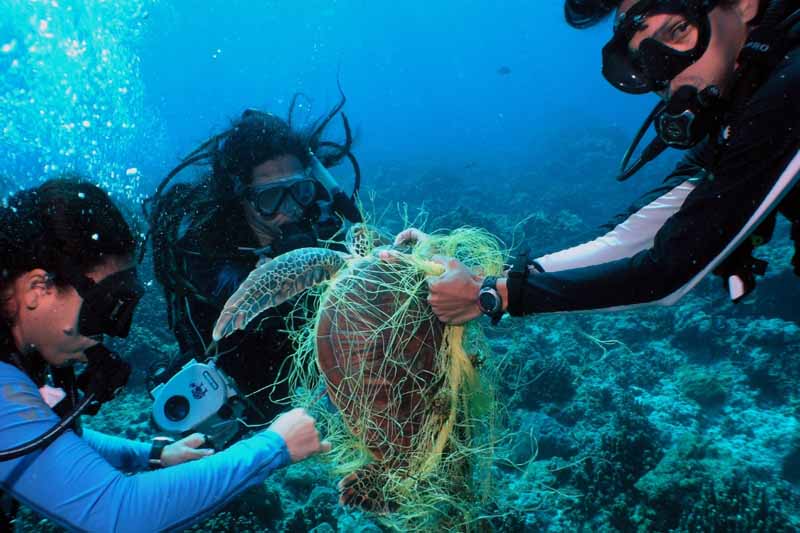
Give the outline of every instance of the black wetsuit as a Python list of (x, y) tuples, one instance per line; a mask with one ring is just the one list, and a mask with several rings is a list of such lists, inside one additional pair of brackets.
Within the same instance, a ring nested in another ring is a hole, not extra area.
[[(201, 359), (212, 338), (213, 327), (226, 301), (255, 267), (259, 257), (252, 251), (261, 247), (254, 233), (244, 219), (241, 208), (218, 213), (208, 221), (190, 228), (182, 235), (177, 244), (185, 276), (198, 289), (199, 295), (189, 292), (183, 297), (178, 296), (173, 313), (173, 331), (178, 341), (182, 356), (172, 367), (173, 372), (192, 357)], [(286, 360), (293, 350), (287, 335), (285, 318), (292, 308), (290, 302), (264, 313), (246, 328), (219, 342), (218, 353), (222, 354), (216, 362), (236, 383), (241, 393), (247, 396), (261, 413), (263, 420), (253, 420), (253, 412), (250, 416), (252, 422), (269, 420), (286, 407), (275, 402), (287, 399), (288, 391), (286, 379), (289, 366)]]
[[(707, 140), (688, 153), (661, 188), (647, 195), (631, 209), (609, 233), (591, 242), (536, 259), (544, 272), (529, 275), (520, 292), (509, 296), (511, 315), (599, 309), (614, 309), (643, 304), (672, 304), (711, 271), (720, 269), (754, 231), (774, 222), (774, 212), (780, 212), (793, 223), (793, 237), (800, 237), (800, 187), (795, 186), (800, 157), (796, 157), (800, 146), (800, 49), (794, 46), (752, 95), (743, 111), (727, 123), (726, 136), (717, 147)], [(779, 188), (786, 195), (778, 201), (769, 201)]]

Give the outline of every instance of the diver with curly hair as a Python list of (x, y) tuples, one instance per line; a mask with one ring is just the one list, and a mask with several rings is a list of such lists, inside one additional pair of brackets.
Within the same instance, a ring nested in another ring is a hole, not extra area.
[[(630, 94), (656, 93), (661, 99), (650, 114), (623, 158), (618, 180), (627, 179), (669, 147), (690, 150), (660, 187), (647, 194), (610, 225), (610, 231), (597, 239), (529, 261), (523, 255), (504, 277), (477, 277), (457, 261), (442, 259), (447, 272), (430, 282), (430, 301), (439, 318), (449, 323), (461, 323), (484, 314), (496, 321), (506, 312), (515, 315), (606, 309), (613, 310), (648, 304), (672, 305), (710, 273), (719, 276), (734, 303), (755, 289), (756, 277), (765, 273), (766, 262), (752, 256), (754, 248), (770, 240), (779, 212), (792, 224), (791, 236), (795, 243), (794, 269), (800, 275), (800, 105), (800, 11), (794, 0), (566, 0), (565, 13), (568, 23), (579, 28), (590, 26), (615, 13), (613, 34), (602, 50), (602, 74), (613, 87)], [(652, 123), (657, 136), (630, 162), (638, 144)], [(398, 241), (425, 238), (417, 230), (408, 230), (398, 236)]]
[[(292, 348), (285, 333), (291, 302), (262, 315), (248, 330), (216, 346), (211, 345), (213, 327), (226, 301), (257, 264), (294, 249), (320, 246), (336, 237), (344, 222), (361, 220), (355, 201), (360, 179), (358, 163), (351, 151), (353, 141), (347, 117), (341, 111), (345, 101), (343, 92), (341, 100), (330, 112), (303, 131), (294, 127), (292, 117), (299, 94), (293, 97), (286, 120), (269, 113), (247, 109), (228, 129), (210, 138), (181, 162), (160, 185), (149, 208), (155, 273), (166, 295), (169, 326), (179, 343), (180, 356), (154, 369), (161, 381), (179, 371), (186, 362), (213, 357), (216, 366), (235, 382), (239, 399), (243, 400), (246, 423), (264, 423), (280, 411), (289, 395), (286, 380), (289, 369), (286, 360)], [(344, 193), (327, 169), (348, 158), (355, 171), (355, 189), (351, 195)], [(179, 183), (167, 190), (167, 185), (179, 172), (193, 165), (206, 165), (211, 168), (195, 183)], [(341, 116), (346, 137), (343, 144), (320, 140), (324, 129), (337, 114)]]

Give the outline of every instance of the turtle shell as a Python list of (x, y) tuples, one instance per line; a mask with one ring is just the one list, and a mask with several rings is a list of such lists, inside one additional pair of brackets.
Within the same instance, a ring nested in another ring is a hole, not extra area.
[[(372, 256), (356, 262), (345, 271), (322, 305), (317, 328), (317, 361), (326, 381), (329, 396), (340, 411), (350, 431), (364, 443), (376, 460), (390, 464), (404, 461), (413, 451), (415, 438), (429, 413), (429, 407), (440, 385), (437, 353), (442, 343), (443, 326), (432, 313), (426, 299), (427, 289), (421, 274), (407, 272)], [(408, 290), (409, 286), (417, 288), (411, 295)]]

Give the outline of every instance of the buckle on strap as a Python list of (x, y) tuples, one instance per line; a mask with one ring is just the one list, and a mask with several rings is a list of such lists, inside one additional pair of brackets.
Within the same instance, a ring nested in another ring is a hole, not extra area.
[(530, 261), (529, 254), (529, 250), (525, 250), (516, 256), (507, 275), (508, 305), (507, 311), (512, 315), (518, 316), (522, 314), (524, 310), (522, 302), (524, 290), (523, 289), (528, 277)]

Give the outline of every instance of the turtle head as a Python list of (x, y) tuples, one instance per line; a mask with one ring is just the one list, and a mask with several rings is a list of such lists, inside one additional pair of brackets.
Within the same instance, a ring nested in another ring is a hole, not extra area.
[(348, 250), (354, 255), (362, 257), (366, 257), (376, 251), (380, 248), (389, 246), (392, 241), (391, 236), (372, 225), (364, 223), (356, 223), (349, 228), (345, 239), (345, 244)]

